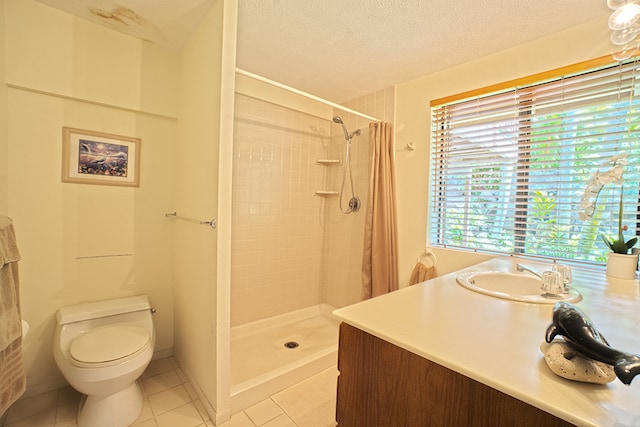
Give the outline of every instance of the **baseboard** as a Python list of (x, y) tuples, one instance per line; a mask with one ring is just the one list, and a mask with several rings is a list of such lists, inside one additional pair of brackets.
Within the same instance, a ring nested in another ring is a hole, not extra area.
[(152, 361), (169, 357), (173, 356), (173, 348), (170, 348), (166, 349), (155, 351), (152, 357)]
[(31, 397), (69, 386), (68, 382), (62, 377), (44, 383), (33, 385), (27, 385), (25, 393), (21, 396), (19, 400)]
[(217, 412), (211, 404), (206, 396), (202, 391), (197, 381), (185, 366), (184, 360), (179, 356), (181, 355), (174, 354), (174, 358), (192, 386), (205, 410), (215, 425), (219, 425), (231, 418), (231, 412), (230, 408), (220, 412)]

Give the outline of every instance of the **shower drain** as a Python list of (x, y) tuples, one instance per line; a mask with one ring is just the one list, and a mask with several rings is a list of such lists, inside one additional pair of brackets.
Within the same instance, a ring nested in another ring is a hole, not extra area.
[(285, 347), (289, 349), (293, 349), (299, 347), (299, 343), (298, 343), (294, 341), (289, 341), (284, 344), (284, 348)]

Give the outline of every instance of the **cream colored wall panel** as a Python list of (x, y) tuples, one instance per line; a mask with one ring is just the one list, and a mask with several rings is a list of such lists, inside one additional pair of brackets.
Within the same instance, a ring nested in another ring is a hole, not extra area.
[(157, 47), (150, 43), (143, 43), (141, 47), (140, 94), (140, 108), (144, 111), (148, 111), (173, 117), (177, 116), (178, 95), (177, 91), (178, 71), (178, 53)]
[[(176, 194), (175, 205), (177, 212), (192, 218), (210, 218), (216, 216), (218, 196), (218, 146), (232, 141), (220, 141), (220, 102), (223, 61), (222, 56), (223, 31), (225, 27), (224, 16), (228, 1), (215, 3), (179, 54), (179, 85), (177, 139), (175, 160), (176, 170)], [(217, 230), (195, 224), (176, 221), (174, 226), (175, 258), (175, 355), (192, 381), (210, 415), (215, 418), (229, 416), (229, 388), (224, 376), (228, 374), (228, 337), (226, 351), (218, 346), (218, 314), (217, 287), (228, 286), (228, 283), (217, 283)], [(226, 371), (222, 372), (218, 367), (221, 359), (227, 361)], [(218, 386), (218, 382), (227, 385), (226, 390)], [(219, 224), (218, 227), (229, 227), (229, 224)]]
[[(8, 156), (7, 133), (7, 127), (8, 115), (7, 102), (8, 92), (5, 84), (6, 78), (6, 40), (5, 31), (0, 31), (0, 215), (8, 213)], [(5, 23), (5, 4), (4, 0), (0, 0), (0, 27), (4, 27)]]
[(61, 377), (53, 361), (52, 346), (54, 315), (57, 305), (62, 305), (61, 299), (55, 299), (54, 295), (64, 287), (64, 233), (63, 220), (64, 212), (59, 175), (60, 145), (54, 142), (62, 136), (56, 125), (62, 121), (62, 106), (56, 99), (46, 98), (36, 103), (36, 95), (9, 92), (9, 102), (8, 152), (9, 158), (9, 214), (14, 221), (18, 246), (22, 259), (19, 264), (22, 315), (31, 324), (31, 332), (24, 343), (24, 355), (28, 385), (41, 384)]
[(7, 82), (23, 86), (46, 90), (57, 93), (70, 94), (75, 76), (73, 72), (74, 53), (70, 47), (73, 43), (74, 35), (73, 23), (76, 18), (69, 15), (30, 0), (5, 0), (6, 8), (7, 66)]
[[(115, 31), (101, 27), (79, 18), (73, 18), (73, 39), (70, 45), (65, 46), (72, 54), (72, 67), (71, 72), (73, 77), (70, 96), (135, 109), (141, 109), (141, 52), (143, 42)], [(35, 85), (42, 82), (36, 80)]]
[(31, 0), (7, 0), (7, 80), (9, 84), (38, 91), (136, 110), (142, 110), (175, 117), (176, 99), (177, 54), (123, 34), (72, 16)]
[[(155, 317), (157, 336), (156, 350), (168, 350), (173, 346), (172, 273), (171, 223), (163, 215), (172, 204), (173, 190), (171, 184), (175, 120), (148, 116), (38, 94), (17, 89), (9, 89), (8, 155), (10, 159), (8, 187), (8, 214), (14, 219), (22, 260), (20, 264), (23, 315), (33, 328), (25, 343), (25, 355), (29, 385), (36, 386), (62, 380), (51, 353), (55, 313), (59, 307), (84, 302), (142, 294), (148, 294), (158, 311)], [(60, 175), (63, 125), (69, 125), (142, 138), (141, 184), (138, 188), (62, 183)]]

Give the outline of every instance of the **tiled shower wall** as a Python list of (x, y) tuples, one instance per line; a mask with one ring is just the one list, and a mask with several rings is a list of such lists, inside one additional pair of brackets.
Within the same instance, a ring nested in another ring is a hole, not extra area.
[[(346, 145), (341, 127), (327, 118), (320, 118), (236, 93), (235, 109), (233, 187), (231, 322), (233, 326), (322, 303), (338, 307), (357, 302), (360, 298), (360, 271), (364, 230), (364, 211), (368, 182), (368, 121), (351, 114), (338, 111), (350, 132), (358, 128), (362, 133), (352, 139), (352, 164), (354, 184), (363, 207), (359, 212), (345, 215), (340, 212), (338, 196), (321, 197), (314, 194), (316, 190), (340, 190)], [(352, 101), (345, 106), (385, 121), (393, 121), (394, 103), (394, 89), (390, 88)], [(327, 166), (316, 163), (316, 159), (340, 159), (340, 164)]]
[(315, 163), (316, 159), (326, 157), (325, 150), (329, 140), (330, 124), (328, 120), (315, 117), (236, 93), (235, 109), (232, 222), (231, 322), (232, 326), (268, 317), (320, 303), (323, 236), (321, 221), (321, 198), (314, 196), (314, 191), (323, 185), (324, 167)]

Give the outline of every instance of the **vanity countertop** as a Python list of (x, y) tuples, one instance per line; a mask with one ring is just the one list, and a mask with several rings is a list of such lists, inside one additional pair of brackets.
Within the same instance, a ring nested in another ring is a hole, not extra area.
[[(552, 319), (552, 304), (534, 304), (503, 300), (468, 290), (457, 284), (455, 278), (459, 272), (496, 270), (515, 272), (516, 259), (508, 257), (499, 257), (447, 275), (333, 311), (334, 315), (346, 323), (539, 408), (578, 426), (608, 427), (640, 426), (640, 376), (627, 386), (617, 380), (604, 386), (570, 381), (556, 376), (548, 367), (539, 348)], [(614, 349), (640, 355), (640, 285), (638, 281), (607, 279), (603, 270), (573, 269), (573, 287), (580, 291), (584, 299), (576, 304), (589, 318)], [(517, 260), (540, 271), (547, 269), (551, 265)]]

